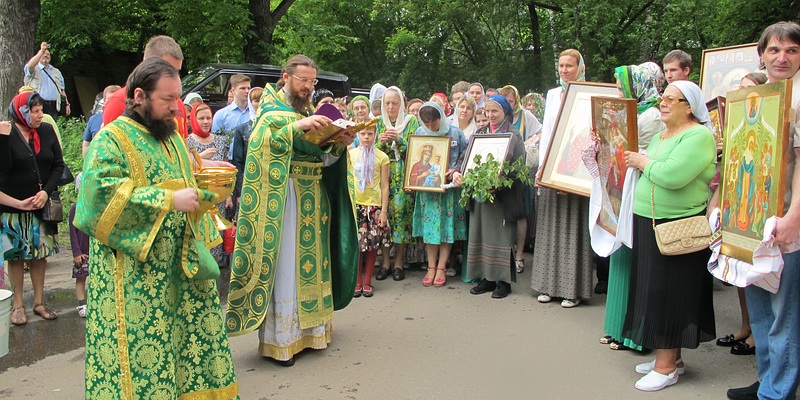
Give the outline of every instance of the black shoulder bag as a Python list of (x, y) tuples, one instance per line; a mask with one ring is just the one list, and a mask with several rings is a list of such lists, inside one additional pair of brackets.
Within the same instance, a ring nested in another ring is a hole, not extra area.
[[(47, 201), (41, 210), (42, 212), (41, 219), (46, 222), (57, 223), (64, 221), (63, 207), (58, 189), (55, 189), (48, 197)], [(20, 138), (29, 150), (33, 160), (34, 168), (37, 178), (40, 190), (43, 190), (43, 185), (39, 171), (37, 162), (35, 158), (35, 151), (25, 139), (21, 132), (18, 131)]]

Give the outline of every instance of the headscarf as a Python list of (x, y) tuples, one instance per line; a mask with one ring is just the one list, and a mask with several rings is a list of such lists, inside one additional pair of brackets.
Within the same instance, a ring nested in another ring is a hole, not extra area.
[(432, 135), (439, 136), (447, 134), (449, 132), (450, 126), (446, 116), (440, 105), (432, 101), (428, 101), (423, 104), (420, 108), (420, 112), (424, 108), (433, 108), (439, 113), (440, 119), (440, 125), (438, 131), (432, 131), (425, 125), (424, 121), (420, 120), (420, 128), (424, 134), (428, 135)]
[[(397, 86), (388, 87), (383, 94), (381, 104), (381, 117), (384, 124), (387, 128), (393, 128), (399, 132), (401, 132), (405, 129), (406, 125), (413, 117), (413, 115), (405, 113), (405, 103), (404, 96), (401, 90)], [(389, 91), (395, 91), (398, 95), (400, 104), (399, 105), (398, 115), (396, 120), (393, 125), (389, 118), (388, 114), (385, 108), (385, 94)]]
[(360, 175), (356, 177), (358, 180), (358, 188), (361, 193), (364, 193), (368, 182), (370, 186), (373, 184), (375, 155), (375, 144), (368, 147), (363, 145), (363, 142), (359, 142), (359, 147), (362, 152), (361, 160), (363, 164)]
[[(469, 87), (476, 86), (476, 85), (480, 87), (483, 93), (481, 98), (476, 103), (476, 109), (480, 109), (485, 107), (485, 103), (487, 99), (486, 94), (485, 88), (482, 84), (478, 82), (473, 82), (475, 83), (471, 83)], [(469, 95), (469, 92), (467, 92), (466, 95)]]
[(196, 104), (191, 110), (190, 115), (190, 122), (192, 130), (192, 133), (202, 138), (206, 138), (210, 136), (211, 133), (210, 130), (207, 132), (203, 132), (200, 126), (199, 122), (197, 118), (197, 114), (203, 107), (207, 108), (211, 110), (210, 106), (205, 103), (200, 103)]
[(382, 99), (387, 89), (385, 86), (379, 83), (375, 83), (370, 89), (369, 102), (368, 101), (370, 108), (374, 101)]
[(496, 104), (500, 105), (504, 112), (504, 118), (500, 125), (493, 130), (491, 124), (489, 126), (489, 131), (493, 133), (501, 132), (499, 133), (509, 132), (509, 127), (513, 121), (513, 117), (514, 111), (510, 104), (503, 95), (491, 95), (486, 102), (487, 104), (491, 102), (498, 103)]
[[(578, 71), (578, 77), (574, 81), (579, 82), (585, 81), (585, 67), (584, 60), (581, 54), (578, 52), (579, 56)], [(568, 82), (563, 81), (559, 75), (559, 80), (561, 85), (561, 89), (562, 93), (565, 92), (566, 88)]]
[(312, 97), (312, 101), (315, 108), (319, 102), (320, 101), (325, 98), (329, 97), (333, 99), (335, 99), (335, 97), (333, 93), (329, 90), (324, 88), (320, 88), (320, 89), (315, 90)]
[(194, 99), (199, 99), (202, 103), (203, 101), (202, 96), (199, 94), (195, 92), (190, 92), (185, 98), (182, 102), (186, 105), (190, 105), (191, 103)]
[(509, 84), (500, 88), (499, 92), (502, 94), (503, 91), (507, 89), (512, 89), (516, 100), (516, 103), (514, 107), (513, 106), (513, 111), (515, 115), (521, 111), (522, 107), (520, 95), (518, 89), (514, 86)]
[(365, 102), (367, 106), (367, 109), (370, 110), (371, 108), (370, 102), (368, 98), (367, 97), (362, 95), (358, 95), (353, 98), (348, 106), (349, 109), (351, 114), (355, 119), (355, 113), (353, 108), (354, 104), (357, 100), (361, 100)]
[(10, 118), (16, 123), (29, 129), (31, 142), (32, 140), (34, 153), (38, 155), (41, 149), (41, 141), (37, 130), (31, 127), (32, 122), (31, 115), (32, 104), (38, 99), (40, 104), (42, 102), (40, 95), (35, 92), (26, 91), (18, 94), (13, 98), (8, 110)]
[(669, 85), (677, 87), (686, 98), (694, 116), (700, 123), (704, 125), (710, 130), (712, 129), (709, 113), (704, 100), (701, 89), (697, 85), (690, 81), (674, 81)]
[(657, 89), (655, 79), (650, 70), (641, 67), (636, 65), (631, 65), (627, 66), (620, 66), (615, 69), (615, 75), (620, 84), (621, 90), (624, 97), (637, 100), (637, 111), (640, 114), (652, 107), (657, 106), (660, 93)]
[[(252, 87), (248, 92), (248, 102), (249, 108), (250, 118), (253, 123), (255, 123), (256, 118), (258, 110), (254, 107), (253, 102), (251, 96), (252, 92), (256, 90), (264, 90), (264, 88), (260, 87)], [(262, 94), (263, 96), (263, 91)]]
[(646, 62), (638, 66), (642, 68), (650, 72), (650, 73), (654, 78), (655, 86), (659, 93), (663, 93), (665, 87), (666, 79), (664, 74), (660, 66), (653, 62)]
[(432, 98), (436, 97), (442, 100), (442, 101), (445, 106), (444, 111), (447, 116), (451, 115), (451, 110), (447, 96), (443, 93), (439, 92), (437, 92), (432, 95)]

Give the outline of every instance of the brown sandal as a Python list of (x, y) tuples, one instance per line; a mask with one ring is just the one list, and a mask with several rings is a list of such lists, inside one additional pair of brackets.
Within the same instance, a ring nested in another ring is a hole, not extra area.
[[(47, 304), (43, 303), (41, 304), (34, 304), (33, 309), (33, 314), (37, 315), (46, 320), (55, 320), (58, 316)], [(42, 311), (39, 310), (41, 306)]]
[(28, 322), (27, 320), (26, 311), (24, 306), (19, 306), (12, 309), (11, 318), (11, 323), (18, 326), (24, 325)]

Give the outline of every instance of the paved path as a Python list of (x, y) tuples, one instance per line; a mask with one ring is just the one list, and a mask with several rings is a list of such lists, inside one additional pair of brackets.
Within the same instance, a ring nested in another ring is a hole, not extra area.
[[(377, 281), (375, 297), (355, 299), (349, 307), (335, 314), (333, 344), (326, 350), (301, 353), (294, 368), (282, 368), (257, 356), (257, 334), (232, 338), (231, 344), (242, 399), (688, 399), (724, 399), (727, 388), (752, 384), (756, 376), (753, 356), (734, 356), (708, 342), (696, 350), (684, 351), (688, 371), (677, 385), (656, 393), (641, 393), (632, 386), (640, 376), (633, 371), (635, 364), (653, 359), (653, 354), (643, 356), (630, 352), (615, 352), (597, 343), (602, 331), (605, 296), (598, 296), (574, 309), (562, 309), (558, 302), (537, 304), (529, 287), (530, 272), (523, 273), (508, 299), (498, 300), (469, 294), (470, 285), (451, 278), (445, 288), (423, 288), (420, 283), (423, 273), (411, 271), (403, 282)], [(28, 327), (12, 327), (12, 339), (29, 344), (12, 348), (12, 354), (0, 359), (0, 399), (82, 399), (84, 350), (81, 346), (83, 321), (69, 308), (53, 323), (31, 315)], [(738, 329), (738, 305), (735, 290), (716, 284), (714, 293), (718, 336)], [(48, 266), (48, 286), (70, 289), (73, 284), (61, 259)], [(58, 350), (60, 342), (76, 344), (70, 349)]]

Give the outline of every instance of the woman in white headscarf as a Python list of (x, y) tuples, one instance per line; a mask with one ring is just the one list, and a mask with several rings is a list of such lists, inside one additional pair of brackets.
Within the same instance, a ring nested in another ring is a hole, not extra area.
[(700, 88), (690, 81), (675, 81), (665, 90), (660, 102), (661, 119), (667, 127), (664, 131), (653, 137), (644, 154), (625, 151), (626, 165), (643, 171), (636, 185), (633, 214), (633, 247), (630, 291), (623, 335), (644, 347), (656, 349), (656, 360), (635, 366), (636, 373), (647, 374), (634, 384), (637, 389), (645, 391), (656, 391), (676, 383), (685, 369), (681, 356), (681, 348), (695, 349), (702, 343), (716, 338), (713, 304), (712, 277), (705, 268), (711, 252), (707, 249), (683, 255), (668, 256), (661, 254), (657, 246), (653, 225), (698, 215), (705, 215), (709, 184), (715, 173), (716, 155), (716, 143), (708, 126), (709, 116)]
[[(579, 195), (562, 193), (554, 189), (538, 187), (536, 230), (531, 280), (531, 288), (540, 293), (536, 300), (542, 303), (550, 302), (554, 298), (562, 298), (561, 306), (565, 308), (575, 307), (583, 300), (591, 297), (593, 281), (593, 254), (590, 247), (590, 238), (588, 228), (588, 199)], [(540, 167), (536, 178), (541, 179), (541, 173), (564, 94), (568, 83), (585, 81), (585, 68), (582, 56), (576, 49), (567, 49), (560, 53), (558, 69), (561, 85), (548, 91), (539, 150)]]
[(476, 109), (483, 109), (485, 106), (486, 96), (484, 87), (481, 83), (475, 82), (470, 85), (467, 94), (470, 97), (475, 101), (476, 105)]
[[(388, 155), (390, 160), (390, 189), (389, 220), (392, 233), (392, 241), (395, 247), (395, 256), (392, 274), (394, 280), (399, 281), (404, 279), (404, 253), (406, 245), (416, 242), (412, 235), (412, 221), (414, 206), (414, 199), (411, 193), (406, 193), (403, 188), (404, 169), (408, 136), (414, 133), (419, 126), (417, 119), (412, 115), (405, 113), (404, 95), (399, 88), (393, 86), (386, 89), (381, 102), (381, 118), (376, 127), (376, 133), (378, 137), (377, 148)], [(376, 279), (385, 279), (387, 271), (382, 268), (377, 274)], [(386, 257), (383, 264), (386, 265)]]

